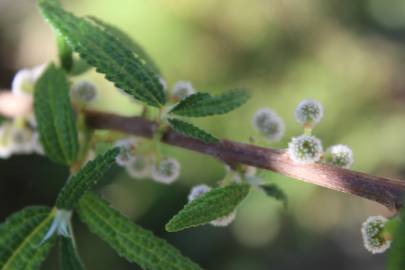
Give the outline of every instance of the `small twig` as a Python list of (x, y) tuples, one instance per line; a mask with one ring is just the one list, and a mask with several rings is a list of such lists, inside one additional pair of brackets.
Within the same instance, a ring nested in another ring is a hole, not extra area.
[[(405, 191), (405, 181), (383, 178), (326, 165), (321, 164), (301, 165), (295, 164), (288, 156), (285, 150), (279, 150), (224, 140), (217, 144), (206, 144), (200, 141), (180, 134), (170, 129), (162, 136), (162, 142), (212, 156), (226, 163), (239, 163), (254, 166), (259, 168), (266, 169), (306, 182), (338, 191), (359, 196), (368, 199), (375, 201), (391, 209), (395, 210), (400, 208), (402, 204), (402, 196)], [(148, 138), (152, 138), (158, 126), (153, 122), (140, 117), (125, 117), (104, 113), (86, 111), (87, 122), (89, 128), (114, 130)]]

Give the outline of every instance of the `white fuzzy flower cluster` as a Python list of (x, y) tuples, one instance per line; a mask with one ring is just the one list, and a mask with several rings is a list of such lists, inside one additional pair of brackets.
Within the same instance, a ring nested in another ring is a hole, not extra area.
[[(200, 197), (211, 190), (211, 187), (208, 186), (204, 184), (194, 186), (191, 190), (188, 196), (188, 201), (190, 202)], [(236, 217), (236, 210), (223, 217), (217, 219), (210, 222), (211, 225), (219, 227), (225, 227), (232, 223)]]
[(304, 135), (292, 138), (288, 146), (288, 153), (290, 158), (295, 162), (299, 164), (308, 164), (318, 162), (321, 158), (323, 153), (323, 149), (322, 144), (320, 140), (314, 136)]
[(328, 148), (325, 153), (325, 162), (332, 165), (348, 169), (350, 169), (354, 161), (353, 152), (349, 147), (345, 145), (339, 144), (340, 145), (335, 145)]
[(321, 103), (315, 100), (308, 99), (306, 100), (302, 100), (298, 105), (295, 111), (295, 117), (296, 119), (301, 125), (306, 126), (312, 127), (319, 123), (322, 118), (324, 113), (323, 111), (323, 107)]
[(179, 81), (175, 83), (172, 89), (172, 95), (173, 99), (177, 100), (181, 100), (195, 93), (195, 91), (191, 83), (192, 82), (184, 81)]
[(92, 83), (88, 81), (82, 80), (80, 81), (79, 81), (74, 84), (73, 85), (70, 90), (70, 95), (73, 101), (74, 101), (80, 104), (85, 104), (93, 102), (97, 97), (98, 93), (97, 87)]
[(261, 133), (265, 137), (270, 141), (279, 141), (283, 137), (285, 129), (284, 121), (270, 108), (262, 108), (257, 110), (253, 117), (252, 123), (255, 129)]
[(172, 183), (179, 178), (181, 167), (180, 163), (176, 159), (172, 158), (163, 158), (158, 163), (153, 157), (141, 155), (136, 153), (136, 149), (137, 141), (133, 138), (128, 138), (126, 139), (120, 140), (115, 143), (115, 146), (121, 148), (120, 152), (116, 158), (116, 163), (121, 166), (124, 167), (129, 175), (134, 178), (144, 178), (151, 177), (155, 181), (161, 183), (168, 184)]
[[(22, 114), (14, 119), (4, 121), (0, 126), (0, 158), (6, 159), (15, 154), (32, 154), (30, 153), (44, 154), (43, 148), (40, 142), (38, 133), (36, 130), (36, 123), (34, 114), (31, 108)], [(33, 94), (36, 81), (41, 75), (44, 70), (45, 66), (41, 65), (30, 69), (23, 69), (17, 72), (12, 83), (12, 94), (18, 96), (26, 96), (30, 97)]]
[(383, 253), (389, 248), (391, 244), (391, 240), (385, 238), (383, 233), (385, 225), (388, 221), (385, 217), (381, 216), (370, 216), (362, 225), (361, 232), (365, 248), (369, 251), (374, 254)]
[(36, 82), (42, 74), (46, 67), (45, 65), (40, 65), (30, 69), (23, 69), (18, 71), (14, 77), (12, 84), (12, 93), (16, 95), (32, 95), (34, 91), (35, 84)]

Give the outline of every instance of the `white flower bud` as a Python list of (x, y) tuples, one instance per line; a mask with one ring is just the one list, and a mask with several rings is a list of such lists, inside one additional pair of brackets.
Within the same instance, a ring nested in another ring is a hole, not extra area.
[(348, 169), (351, 168), (352, 165), (354, 161), (353, 154), (352, 150), (347, 146), (346, 145), (338, 144), (340, 145), (335, 145), (328, 148), (325, 154), (325, 162), (332, 165)]
[(180, 100), (185, 98), (195, 93), (195, 91), (191, 83), (192, 82), (184, 81), (179, 81), (173, 86), (172, 95), (175, 99)]
[(144, 178), (150, 175), (150, 160), (146, 157), (139, 155), (135, 155), (126, 165), (125, 167), (127, 172), (131, 177), (136, 178)]
[(56, 233), (59, 235), (66, 237), (71, 237), (72, 234), (71, 229), (71, 223), (72, 211), (67, 210), (57, 209), (55, 216), (51, 225), (46, 234), (42, 240), (41, 244), (45, 242), (49, 239)]
[(374, 254), (381, 253), (385, 252), (391, 245), (391, 240), (385, 239), (384, 234), (383, 236), (384, 227), (387, 221), (388, 221), (385, 217), (381, 216), (370, 216), (362, 225), (361, 232), (365, 248), (369, 251)]
[(72, 86), (70, 90), (70, 94), (73, 100), (80, 103), (89, 103), (95, 100), (97, 96), (98, 92), (97, 87), (92, 83), (88, 81), (83, 80), (77, 82)]
[(13, 147), (13, 152), (19, 154), (29, 154), (33, 152), (33, 148), (32, 139), (33, 134), (31, 130), (28, 128), (13, 128), (12, 127), (10, 140), (12, 141)]
[(297, 121), (301, 124), (305, 126), (308, 125), (312, 127), (319, 123), (323, 116), (323, 107), (321, 103), (315, 100), (311, 100), (310, 99), (306, 100), (302, 100), (298, 105), (295, 111), (295, 117)]
[(133, 138), (129, 138), (125, 139), (119, 140), (113, 145), (116, 147), (120, 147), (121, 149), (120, 153), (117, 155), (116, 159), (116, 163), (120, 166), (126, 166), (129, 162), (133, 160), (134, 152), (136, 145), (136, 140)]
[(201, 185), (194, 186), (191, 190), (188, 196), (188, 201), (190, 202), (208, 192), (211, 190), (211, 186), (210, 188), (209, 186), (204, 184), (199, 184)]
[(314, 136), (302, 135), (297, 137), (293, 137), (288, 146), (288, 153), (290, 158), (295, 162), (299, 164), (308, 164), (318, 162), (323, 154), (323, 150), (322, 145), (320, 140)]
[(13, 154), (14, 150), (14, 146), (10, 138), (9, 134), (12, 128), (11, 124), (8, 122), (4, 122), (0, 127), (0, 158), (2, 159), (6, 159), (10, 157)]
[(284, 121), (270, 108), (264, 108), (257, 110), (253, 117), (252, 123), (255, 129), (257, 130), (270, 141), (279, 141), (283, 137), (285, 129)]
[(40, 77), (43, 72), (45, 68), (45, 65), (41, 65), (35, 67), (31, 69), (23, 69), (18, 71), (14, 77), (13, 81), (12, 82), (12, 93), (16, 95), (30, 95), (33, 93), (36, 80)]
[(235, 220), (236, 216), (236, 211), (233, 211), (233, 212), (223, 217), (217, 219), (210, 222), (211, 225), (218, 227), (225, 227), (229, 225)]
[(181, 168), (180, 164), (176, 159), (170, 158), (166, 158), (164, 159), (163, 159), (152, 167), (152, 171), (151, 173), (152, 179), (158, 182), (166, 184), (170, 184), (174, 182), (179, 177)]

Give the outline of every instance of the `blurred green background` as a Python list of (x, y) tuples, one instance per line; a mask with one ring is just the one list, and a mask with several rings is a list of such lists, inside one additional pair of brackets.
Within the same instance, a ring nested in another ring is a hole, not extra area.
[[(325, 105), (325, 118), (315, 130), (315, 135), (321, 138), (325, 146), (341, 143), (351, 146), (355, 154), (354, 169), (377, 175), (405, 179), (405, 15), (405, 2), (400, 0), (311, 0), (224, 0), (220, 1), (152, 0), (77, 0), (64, 3), (67, 8), (80, 15), (94, 15), (120, 27), (141, 43), (157, 62), (170, 85), (179, 80), (191, 80), (197, 89), (212, 92), (243, 86), (248, 88), (254, 98), (246, 105), (229, 115), (196, 122), (218, 136), (247, 142), (250, 135), (257, 135), (251, 126), (251, 118), (256, 109), (267, 106), (276, 110), (286, 121), (287, 133), (284, 140), (272, 147), (286, 147), (289, 138), (302, 132), (293, 117), (294, 108), (302, 98), (316, 98)], [(174, 234), (164, 232), (164, 223), (184, 205), (189, 188), (198, 183), (214, 183), (224, 176), (223, 166), (213, 159), (190, 152), (167, 147), (165, 152), (178, 158), (183, 166), (181, 179), (172, 186), (164, 186), (147, 180), (141, 181), (131, 180), (121, 168), (114, 168), (99, 190), (110, 202), (133, 220), (166, 239), (208, 270), (321, 269), (384, 269), (385, 255), (372, 256), (363, 248), (359, 225), (370, 215), (391, 215), (387, 210), (373, 202), (320, 188), (271, 173), (266, 176), (284, 188), (289, 197), (288, 209), (258, 191), (252, 192), (240, 209), (236, 220), (230, 227), (223, 229), (206, 226)], [(0, 88), (9, 89), (14, 72), (23, 67), (29, 67), (55, 59), (56, 51), (52, 32), (39, 15), (34, 0), (0, 0)], [(68, 172), (44, 158), (36, 156), (17, 156), (7, 160), (0, 160), (0, 220), (25, 206), (35, 204), (52, 204)], [(89, 269), (139, 269), (117, 256), (108, 246), (94, 236), (75, 218), (79, 249)], [(98, 108), (129, 115), (137, 112), (137, 107), (112, 91), (111, 85), (94, 73), (87, 74), (104, 90)], [(54, 250), (42, 269), (56, 269), (57, 254)]]

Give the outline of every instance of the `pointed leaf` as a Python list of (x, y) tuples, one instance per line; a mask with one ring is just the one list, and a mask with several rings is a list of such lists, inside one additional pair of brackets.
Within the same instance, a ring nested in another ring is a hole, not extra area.
[(68, 165), (74, 162), (77, 158), (79, 146), (78, 143), (78, 138), (75, 120), (69, 97), (69, 85), (64, 71), (51, 64), (37, 82), (35, 86), (35, 96), (34, 103), (35, 115), (38, 123), (38, 127), (40, 138), (47, 156), (52, 160), (61, 164)]
[(85, 268), (78, 254), (73, 241), (72, 238), (68, 238), (64, 236), (60, 237), (60, 269), (63, 270), (84, 270)]
[(206, 93), (197, 93), (189, 96), (178, 103), (170, 112), (177, 115), (192, 117), (203, 117), (213, 115), (225, 114), (237, 108), (243, 104), (249, 99), (250, 95), (246, 91), (242, 90), (230, 90), (220, 95), (212, 96)]
[(277, 185), (273, 184), (266, 184), (260, 186), (265, 193), (270, 197), (272, 197), (282, 202), (286, 206), (288, 202), (288, 199), (286, 195), (283, 190), (278, 187)]
[(110, 245), (121, 256), (125, 258), (129, 261), (138, 264), (143, 270), (197, 270), (201, 269), (198, 265), (182, 255), (178, 250), (165, 241), (154, 236), (152, 232), (144, 229), (137, 225), (132, 223), (125, 217), (115, 210), (110, 207), (107, 202), (101, 199), (98, 195), (89, 192), (84, 195), (80, 201), (78, 209), (79, 216), (82, 221), (87, 224), (90, 230)]
[(122, 44), (127, 46), (135, 55), (138, 58), (148, 66), (151, 70), (157, 74), (160, 74), (159, 68), (157, 66), (150, 56), (147, 53), (139, 44), (126, 33), (116, 27), (97, 18), (90, 15), (89, 19), (98, 25), (102, 29), (110, 34), (120, 40)]
[(210, 134), (203, 130), (189, 123), (182, 121), (178, 119), (168, 119), (168, 121), (171, 127), (177, 132), (202, 141), (205, 143), (220, 143), (219, 139)]
[(72, 176), (67, 182), (59, 194), (56, 201), (56, 207), (59, 209), (64, 209), (69, 210), (73, 209), (79, 200), (82, 195), (87, 191), (94, 187), (115, 162), (115, 159), (118, 154), (120, 150), (119, 148), (114, 148), (98, 156), (93, 160), (88, 162), (77, 174)]
[(72, 69), (73, 65), (73, 53), (71, 49), (62, 36), (58, 36), (57, 39), (58, 50), (58, 54), (61, 66), (63, 67), (63, 69), (69, 72)]
[(251, 186), (244, 184), (233, 184), (225, 187), (216, 188), (208, 192), (185, 205), (183, 209), (170, 220), (166, 225), (166, 230), (170, 232), (178, 231), (208, 223), (216, 219), (226, 216), (235, 210), (235, 209), (248, 194)]
[(11, 215), (5, 222), (0, 225), (0, 269), (5, 270), (28, 270), (39, 269), (40, 265), (45, 258), (53, 244), (53, 239), (41, 244), (43, 238), (47, 232), (53, 220), (53, 212), (50, 212), (50, 209), (46, 207), (29, 207)]
[(64, 36), (71, 48), (90, 64), (96, 68), (98, 72), (105, 74), (107, 79), (111, 81), (117, 86), (135, 98), (152, 106), (159, 107), (165, 103), (166, 99), (163, 87), (159, 81), (158, 74), (155, 74), (148, 66), (143, 63), (142, 59), (136, 57), (131, 49), (122, 43), (119, 38), (112, 35), (113, 33), (106, 31), (88, 20), (74, 16), (72, 13), (64, 11), (60, 6), (45, 0), (40, 0), (39, 5), (43, 15), (47, 20), (60, 35)]

